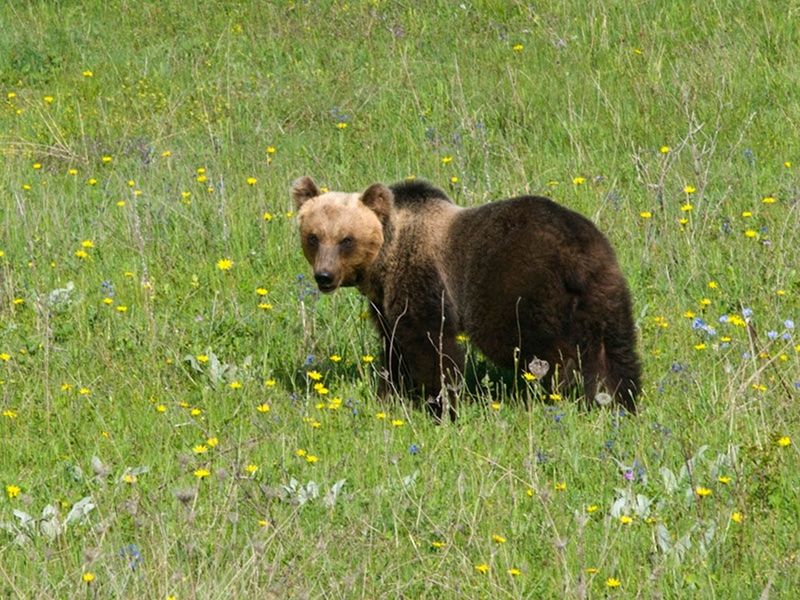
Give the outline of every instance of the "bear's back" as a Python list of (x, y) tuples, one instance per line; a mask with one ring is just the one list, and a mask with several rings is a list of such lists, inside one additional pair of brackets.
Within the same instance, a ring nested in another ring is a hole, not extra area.
[(389, 186), (394, 196), (394, 204), (399, 208), (411, 208), (433, 202), (443, 202), (451, 203), (451, 201), (444, 191), (423, 180), (407, 180)]

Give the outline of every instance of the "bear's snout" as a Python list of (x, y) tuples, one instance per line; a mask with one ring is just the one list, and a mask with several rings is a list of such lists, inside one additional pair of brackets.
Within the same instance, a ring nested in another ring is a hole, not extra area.
[(320, 271), (314, 273), (314, 278), (319, 288), (323, 293), (332, 291), (335, 289), (334, 278), (333, 274), (327, 271)]

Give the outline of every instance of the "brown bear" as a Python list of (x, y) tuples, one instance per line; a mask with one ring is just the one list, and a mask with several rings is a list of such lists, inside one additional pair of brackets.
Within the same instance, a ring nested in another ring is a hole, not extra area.
[(609, 395), (631, 412), (635, 411), (640, 372), (629, 290), (608, 240), (590, 220), (544, 197), (523, 196), (471, 208), (457, 207), (444, 192), (423, 181), (413, 180), (390, 185), (373, 184), (362, 193), (321, 192), (311, 178), (302, 176), (292, 186), (304, 255), (311, 265), (320, 292), (329, 293), (342, 286), (354, 286), (370, 300), (372, 318), (383, 339), (387, 383), (396, 390), (422, 392), (437, 413), (455, 407), (448, 391), (464, 371), (465, 350), (456, 340), (463, 331), (486, 357), (501, 367), (529, 366), (536, 370), (546, 388), (582, 380), (586, 400), (609, 401)]

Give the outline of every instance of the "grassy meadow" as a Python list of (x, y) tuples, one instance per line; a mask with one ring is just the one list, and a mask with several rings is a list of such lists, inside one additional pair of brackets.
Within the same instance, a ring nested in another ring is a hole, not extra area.
[[(800, 68), (800, 11), (794, 3), (715, 2), (331, 1), (20, 1), (0, 5), (0, 547), (0, 597), (53, 598), (793, 598), (800, 585), (800, 260)], [(475, 383), (455, 423), (438, 424), (408, 403), (378, 401), (379, 343), (355, 289), (320, 297), (299, 248), (288, 184), (303, 174), (332, 189), (352, 191), (413, 176), (432, 180), (465, 207), (523, 193), (544, 194), (590, 217), (611, 239), (634, 296), (644, 383), (638, 416), (600, 409), (585, 412), (568, 398), (548, 398), (523, 377), (508, 387), (490, 376)]]

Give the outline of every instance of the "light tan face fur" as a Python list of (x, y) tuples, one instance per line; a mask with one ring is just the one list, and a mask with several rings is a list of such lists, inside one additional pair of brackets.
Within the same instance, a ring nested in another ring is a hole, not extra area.
[(354, 286), (360, 283), (369, 267), (378, 255), (384, 240), (382, 224), (376, 213), (361, 202), (361, 193), (328, 192), (314, 197), (298, 199), (296, 192), (295, 198), (299, 206), (297, 214), (303, 252), (312, 268), (320, 291), (329, 293), (342, 286)]

